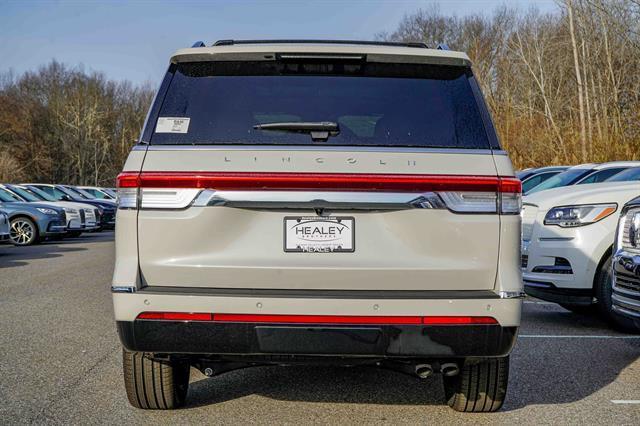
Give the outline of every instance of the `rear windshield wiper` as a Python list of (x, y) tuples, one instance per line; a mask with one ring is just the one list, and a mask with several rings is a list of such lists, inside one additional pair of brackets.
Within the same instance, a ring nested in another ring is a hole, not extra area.
[(271, 123), (265, 123), (254, 125), (253, 128), (260, 130), (282, 131), (298, 133), (309, 133), (313, 141), (327, 141), (330, 136), (337, 136), (340, 132), (338, 123), (332, 122), (275, 122)]

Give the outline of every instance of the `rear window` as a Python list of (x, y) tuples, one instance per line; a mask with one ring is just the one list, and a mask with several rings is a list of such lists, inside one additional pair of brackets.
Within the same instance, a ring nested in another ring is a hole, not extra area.
[[(486, 113), (483, 100), (477, 98), (478, 88), (469, 68), (437, 65), (407, 64), (292, 62), (265, 61), (261, 62), (206, 62), (182, 63), (172, 67), (173, 76), (163, 97), (157, 96), (162, 103), (149, 124), (150, 144), (232, 144), (390, 146), (486, 149), (491, 146), (483, 117)], [(309, 134), (254, 129), (254, 125), (275, 122), (333, 122), (339, 125), (340, 133), (323, 142), (313, 142)], [(158, 118), (180, 118), (187, 119), (177, 127), (156, 125)]]

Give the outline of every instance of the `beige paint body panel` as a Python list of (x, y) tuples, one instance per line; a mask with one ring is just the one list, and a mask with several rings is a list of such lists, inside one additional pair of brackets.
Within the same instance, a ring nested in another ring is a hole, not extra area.
[(282, 147), (282, 149), (265, 149), (257, 146), (251, 149), (213, 148), (184, 149), (172, 150), (169, 146), (162, 147), (152, 146), (147, 153), (144, 163), (143, 171), (223, 171), (302, 172), (351, 173), (433, 174), (478, 175), (496, 175), (496, 166), (491, 154), (432, 152), (416, 150), (404, 150), (400, 147), (394, 152), (383, 150), (338, 151), (334, 149), (297, 149), (293, 147)]
[[(418, 209), (380, 212), (334, 212), (330, 214), (354, 216), (355, 220), (355, 253), (285, 253), (283, 249), (283, 218), (288, 215), (313, 216), (313, 210), (286, 211), (267, 211), (214, 206), (208, 207), (191, 207), (181, 210), (140, 210), (138, 227), (141, 276), (145, 285), (226, 288), (340, 289), (375, 290), (440, 290), (493, 289), (496, 281), (500, 233), (500, 216), (493, 214), (455, 214), (447, 210)], [(240, 171), (451, 174), (462, 175), (497, 175), (493, 155), (455, 152), (434, 152), (415, 150), (409, 152), (312, 150), (304, 149), (170, 149), (147, 151), (142, 171)]]

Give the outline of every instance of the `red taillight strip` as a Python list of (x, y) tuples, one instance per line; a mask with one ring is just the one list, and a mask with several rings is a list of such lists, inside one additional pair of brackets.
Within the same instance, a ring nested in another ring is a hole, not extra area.
[(458, 325), (481, 324), (498, 324), (497, 320), (493, 317), (479, 316), (429, 316), (427, 317), (423, 317), (423, 324), (432, 325)]
[(316, 324), (344, 324), (359, 325), (363, 324), (386, 325), (448, 325), (499, 324), (495, 318), (482, 316), (361, 316), (312, 315), (260, 314), (222, 314), (200, 313), (156, 312), (144, 312), (138, 315), (137, 319), (152, 320), (185, 321), (206, 321), (236, 323)]
[(118, 187), (123, 188), (143, 187), (148, 188), (195, 188), (225, 190), (299, 190), (352, 191), (397, 191), (416, 192), (439, 191), (472, 191), (520, 193), (522, 188), (520, 182), (517, 178), (488, 176), (450, 175), (384, 174), (322, 173), (286, 173), (252, 172), (124, 172), (117, 177)]
[(155, 320), (162, 320), (185, 321), (213, 321), (213, 314), (209, 313), (191, 313), (169, 312), (143, 312), (138, 315), (136, 319)]
[(421, 324), (421, 317), (417, 316), (343, 316), (321, 315), (282, 315), (238, 314), (214, 314), (214, 321), (223, 322), (239, 322), (262, 323), (318, 324), (378, 324), (382, 325), (389, 324)]

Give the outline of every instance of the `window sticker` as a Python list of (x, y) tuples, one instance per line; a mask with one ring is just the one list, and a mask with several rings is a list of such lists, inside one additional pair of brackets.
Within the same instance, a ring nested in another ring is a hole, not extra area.
[(158, 117), (155, 133), (177, 133), (186, 134), (188, 131), (190, 120), (190, 118), (180, 117)]

